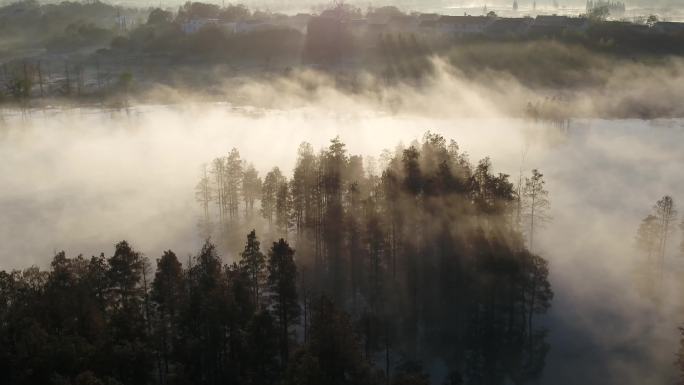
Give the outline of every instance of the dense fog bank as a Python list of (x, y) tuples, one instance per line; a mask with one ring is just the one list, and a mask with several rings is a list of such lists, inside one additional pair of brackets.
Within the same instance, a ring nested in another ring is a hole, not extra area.
[[(556, 296), (550, 315), (541, 321), (549, 327), (550, 350), (542, 383), (572, 383), (578, 377), (586, 383), (662, 383), (674, 378), (680, 289), (677, 277), (682, 271), (673, 239), (667, 259), (667, 290), (658, 306), (637, 290), (638, 257), (632, 240), (638, 223), (662, 195), (668, 194), (681, 203), (684, 186), (679, 174), (684, 157), (678, 146), (684, 138), (684, 124), (679, 120), (583, 120), (561, 125), (510, 118), (455, 118), (448, 110), (448, 103), (436, 105), (424, 115), (417, 110), (386, 113), (360, 107), (363, 102), (328, 95), (330, 103), (322, 108), (295, 103), (270, 109), (234, 107), (224, 104), (191, 104), (183, 106), (144, 106), (118, 111), (79, 109), (6, 114), (0, 139), (0, 206), (4, 215), (0, 219), (2, 269), (22, 268), (34, 264), (45, 267), (56, 250), (95, 256), (123, 238), (152, 258), (171, 247), (181, 258), (196, 252), (203, 243), (196, 226), (202, 214), (193, 196), (201, 165), (236, 148), (263, 175), (276, 163), (289, 176), (295, 163), (295, 149), (304, 140), (317, 149), (328, 146), (330, 139), (339, 136), (351, 153), (379, 158), (382, 151), (421, 137), (428, 130), (456, 140), (473, 162), (490, 155), (495, 169), (513, 176), (538, 167), (545, 175), (552, 202), (552, 222), (539, 235), (538, 252), (550, 261), (550, 277)], [(471, 99), (485, 111), (495, 111), (491, 100)]]

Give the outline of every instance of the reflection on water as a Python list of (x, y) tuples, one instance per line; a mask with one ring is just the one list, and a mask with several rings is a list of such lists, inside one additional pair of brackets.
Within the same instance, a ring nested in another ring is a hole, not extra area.
[(684, 319), (679, 314), (678, 278), (683, 274), (674, 246), (668, 258), (664, 300), (655, 305), (635, 289), (634, 270), (637, 260), (632, 241), (639, 222), (662, 195), (671, 194), (677, 202), (684, 202), (684, 181), (681, 177), (684, 153), (679, 147), (684, 140), (684, 121), (574, 121), (565, 133), (519, 120), (497, 119), (433, 119), (412, 115), (391, 115), (373, 112), (339, 113), (305, 108), (287, 111), (238, 109), (225, 105), (191, 105), (182, 107), (148, 106), (125, 111), (49, 110), (26, 115), (4, 111), (0, 135), (0, 262), (3, 268), (22, 267), (33, 263), (45, 266), (56, 249), (91, 255), (125, 237), (152, 257), (171, 247), (181, 255), (194, 252), (201, 244), (195, 228), (199, 214), (193, 191), (202, 163), (228, 152), (233, 146), (262, 173), (275, 164), (293, 167), (296, 146), (306, 140), (318, 149), (338, 134), (351, 153), (377, 156), (386, 148), (393, 148), (398, 142), (409, 143), (429, 130), (457, 140), (473, 161), (490, 155), (496, 169), (517, 176), (520, 170), (538, 168), (545, 174), (551, 196), (553, 221), (540, 235), (540, 253), (550, 261), (551, 281), (556, 294), (550, 314), (539, 321), (540, 333), (510, 344), (505, 364), (490, 356), (489, 343), (499, 343), (500, 337), (478, 329), (470, 359), (485, 358), (511, 369), (540, 365), (548, 348), (541, 384), (672, 384), (677, 374), (673, 365), (678, 341), (676, 326)]

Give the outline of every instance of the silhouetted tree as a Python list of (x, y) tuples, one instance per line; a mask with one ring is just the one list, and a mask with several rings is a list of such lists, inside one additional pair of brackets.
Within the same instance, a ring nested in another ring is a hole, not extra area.
[(202, 210), (202, 217), (199, 224), (200, 234), (205, 239), (211, 237), (212, 228), (210, 214), (210, 205), (213, 193), (207, 166), (203, 164), (202, 169), (202, 175), (195, 192), (197, 201), (200, 203)]
[(643, 219), (637, 232), (636, 241), (637, 248), (646, 255), (649, 261), (655, 256), (659, 247), (660, 229), (660, 224), (657, 217), (653, 215), (649, 215)]
[(251, 217), (254, 211), (254, 204), (256, 200), (260, 199), (261, 196), (262, 182), (258, 175), (258, 173), (252, 164), (248, 164), (244, 169), (242, 181), (242, 189), (246, 215), (247, 217)]
[(542, 227), (551, 219), (548, 213), (550, 206), (548, 196), (548, 192), (545, 188), (545, 181), (542, 174), (537, 170), (533, 169), (531, 177), (525, 179), (525, 185), (523, 191), (523, 197), (524, 217), (527, 223), (530, 250), (534, 250), (534, 236), (535, 232), (538, 228)]
[(277, 199), (279, 190), (284, 182), (284, 178), (279, 168), (276, 167), (266, 174), (262, 187), (261, 212), (263, 217), (268, 221), (269, 225), (272, 225), (275, 214), (276, 216), (277, 204)]
[(665, 196), (658, 201), (654, 207), (654, 213), (658, 221), (659, 232), (658, 243), (658, 255), (661, 272), (663, 268), (664, 260), (666, 256), (669, 237), (673, 230), (673, 225), (677, 217), (677, 211), (675, 208), (675, 204), (671, 196)]
[(296, 284), (297, 269), (294, 260), (294, 251), (283, 238), (276, 243), (274, 243), (269, 253), (268, 270), (268, 280), (273, 308), (277, 318), (277, 322), (280, 329), (280, 356), (282, 365), (285, 366), (288, 361), (289, 356), (290, 336), (290, 328), (296, 324), (299, 318), (300, 312)]
[(244, 250), (241, 254), (240, 267), (245, 270), (249, 277), (250, 281), (250, 288), (254, 305), (259, 310), (261, 303), (261, 297), (262, 293), (260, 289), (265, 284), (266, 258), (260, 249), (260, 243), (257, 238), (255, 229), (248, 234)]
[(157, 348), (160, 352), (162, 363), (160, 370), (160, 383), (166, 384), (170, 375), (172, 354), (175, 347), (175, 341), (180, 332), (180, 313), (184, 304), (186, 291), (182, 266), (173, 252), (169, 250), (164, 253), (161, 258), (157, 260), (157, 269), (152, 283), (151, 298), (156, 307), (158, 316), (156, 329)]

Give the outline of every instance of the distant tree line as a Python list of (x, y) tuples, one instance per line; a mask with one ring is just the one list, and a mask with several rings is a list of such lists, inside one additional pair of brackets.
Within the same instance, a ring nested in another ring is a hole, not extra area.
[[(47, 272), (36, 268), (0, 273), (0, 367), (5, 383), (20, 384), (355, 384), (430, 384), (430, 376), (421, 364), (439, 359), (449, 370), (444, 384), (500, 384), (529, 382), (541, 373), (548, 348), (545, 329), (534, 322), (535, 315), (546, 313), (552, 298), (547, 261), (526, 249), (520, 228), (525, 209), (507, 175), (494, 174), (488, 158), (473, 166), (455, 144), (429, 132), (422, 141), (383, 155), (379, 174), (372, 162), (349, 154), (338, 138), (317, 155), (309, 144), (300, 145), (297, 163), (290, 179), (274, 168), (261, 180), (253, 168), (240, 160), (237, 151), (215, 161), (202, 172), (197, 194), (203, 216), (202, 232), (211, 221), (211, 232), (231, 262), (223, 262), (215, 245), (208, 240), (199, 252), (186, 260), (167, 250), (156, 261), (156, 268), (126, 241), (117, 244), (112, 256), (73, 257), (58, 252)], [(263, 250), (257, 232), (247, 230), (252, 223), (266, 239), (277, 239)], [(541, 173), (534, 173), (528, 184), (541, 179)], [(249, 232), (246, 240), (230, 235)]]

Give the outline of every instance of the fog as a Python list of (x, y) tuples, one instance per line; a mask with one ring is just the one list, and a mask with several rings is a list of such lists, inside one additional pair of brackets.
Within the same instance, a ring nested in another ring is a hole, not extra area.
[[(355, 0), (349, 0), (345, 2), (362, 8), (394, 5), (406, 11), (427, 12), (438, 12), (444, 14), (461, 14), (465, 12), (472, 14), (478, 14), (486, 4), (489, 10), (510, 11), (512, 7), (513, 1), (505, 0), (377, 0), (373, 1)], [(309, 12), (329, 3), (328, 1), (310, 0), (245, 0), (235, 2), (254, 8), (286, 13)], [(649, 12), (662, 12), (665, 16), (669, 14), (677, 19), (681, 18), (681, 13), (684, 3), (680, 0), (629, 0), (625, 2), (628, 8), (627, 16), (643, 15)], [(582, 0), (537, 0), (535, 11), (543, 13), (558, 13), (579, 14), (585, 12), (586, 1)], [(158, 2), (146, 0), (116, 0), (108, 3), (130, 7), (146, 7), (159, 6), (165, 8), (176, 8), (185, 2), (181, 0), (175, 0), (163, 2)], [(518, 2), (520, 6), (520, 12), (531, 12), (533, 1), (522, 0)], [(215, 5), (222, 3), (214, 0)]]
[[(427, 89), (402, 88), (352, 96), (336, 91), (315, 74), (302, 74), (297, 81), (250, 82), (237, 89), (243, 104), (190, 102), (182, 92), (172, 105), (137, 105), (125, 110), (110, 111), (92, 108), (4, 111), (0, 136), (0, 269), (46, 266), (55, 251), (66, 250), (69, 255), (110, 253), (114, 243), (124, 238), (152, 259), (171, 247), (180, 256), (195, 253), (202, 243), (197, 230), (200, 209), (193, 197), (201, 165), (235, 148), (263, 174), (276, 164), (288, 175), (294, 165), (297, 147), (303, 140), (320, 149), (338, 135), (353, 155), (377, 156), (384, 150), (419, 138), (428, 130), (456, 140), (473, 161), (490, 155), (495, 169), (512, 175), (515, 181), (520, 169), (538, 168), (545, 174), (551, 199), (553, 221), (540, 233), (538, 252), (551, 262), (551, 281), (556, 295), (551, 312), (541, 320), (549, 327), (551, 348), (542, 380), (543, 384), (665, 384), (677, 378), (674, 363), (679, 340), (676, 328), (681, 321), (677, 281), (683, 273), (675, 246), (680, 236), (673, 238), (666, 267), (669, 292), (660, 304), (651, 303), (637, 292), (634, 275), (637, 259), (632, 242), (638, 224), (660, 197), (670, 193), (677, 202), (684, 202), (684, 181), (680, 175), (684, 160), (684, 120), (602, 120), (597, 118), (573, 120), (567, 129), (522, 119), (515, 113), (532, 95), (511, 80), (501, 79), (487, 88), (452, 73), (441, 73)], [(648, 84), (651, 79), (641, 75), (633, 84)], [(637, 96), (649, 87), (630, 89)]]

